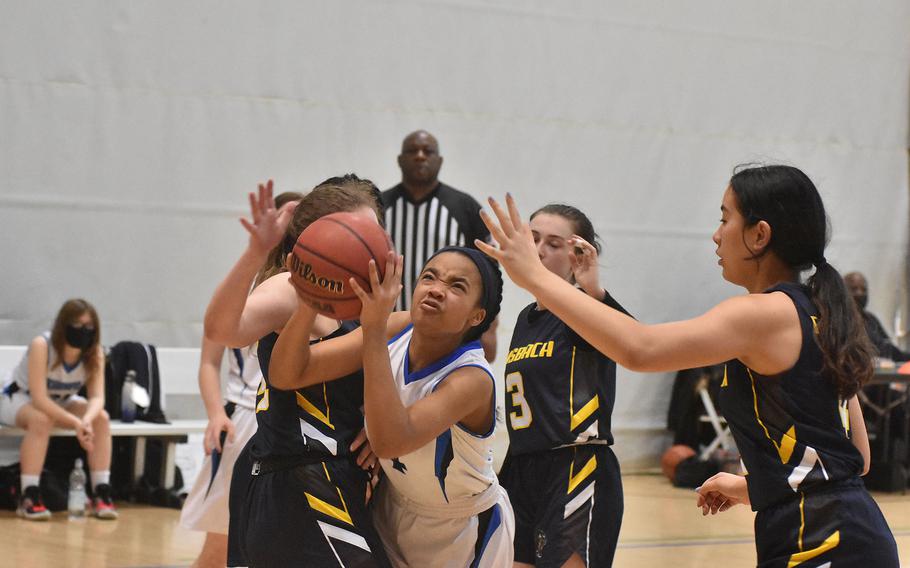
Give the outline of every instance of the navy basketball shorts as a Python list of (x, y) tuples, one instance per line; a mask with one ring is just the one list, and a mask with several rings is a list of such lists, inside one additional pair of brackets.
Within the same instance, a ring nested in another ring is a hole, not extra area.
[(350, 460), (342, 459), (272, 469), (264, 467), (254, 475), (254, 464), (246, 448), (239, 457), (235, 466), (230, 495), (230, 512), (228, 542), (228, 566), (270, 567), (277, 566), (304, 566), (316, 568), (387, 568), (389, 564), (380, 540), (372, 525), (371, 516), (364, 503), (367, 475)]
[(538, 568), (557, 568), (562, 566), (574, 552), (578, 554), (588, 567), (608, 567), (612, 565), (623, 515), (623, 496), (619, 464), (610, 447), (604, 444), (587, 444), (528, 454), (508, 457), (499, 476), (501, 485), (507, 490), (514, 509), (516, 523), (515, 540), (515, 561), (534, 565)]
[(895, 540), (880, 510), (859, 479), (855, 479), (832, 483), (808, 492), (797, 492), (794, 498), (758, 512), (755, 521), (755, 529), (758, 564), (760, 568), (827, 568), (850, 567), (900, 568)]

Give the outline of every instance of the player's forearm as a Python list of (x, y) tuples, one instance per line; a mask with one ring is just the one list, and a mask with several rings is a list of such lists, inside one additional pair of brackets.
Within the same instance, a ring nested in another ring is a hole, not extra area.
[(32, 394), (32, 405), (37, 409), (51, 418), (57, 424), (69, 428), (76, 428), (81, 422), (80, 418), (68, 412), (45, 395), (36, 395)]
[(363, 361), (364, 383), (364, 409), (368, 427), (369, 439), (374, 453), (381, 458), (395, 458), (403, 454), (401, 442), (411, 436), (407, 410), (402, 403), (394, 383), (385, 333), (385, 329), (368, 329), (364, 328)]
[(259, 269), (266, 258), (263, 254), (252, 249), (247, 248), (215, 291), (206, 310), (204, 322), (205, 335), (209, 340), (224, 345), (235, 345), (234, 339), (239, 328), (241, 319), (251, 285)]
[(866, 475), (870, 469), (871, 461), (871, 453), (869, 441), (861, 406), (858, 397), (856, 395), (848, 401), (848, 411), (850, 428), (851, 440), (863, 458), (863, 467), (861, 475)]
[(630, 317), (617, 311), (578, 289), (555, 274), (545, 271), (529, 290), (544, 306), (595, 348), (621, 365), (633, 370), (640, 365), (641, 353), (637, 346), (642, 343), (641, 339), (643, 326)]
[(224, 404), (221, 392), (221, 387), (219, 374), (219, 370), (208, 365), (201, 365), (199, 372), (198, 381), (201, 397), (205, 406), (207, 415), (210, 420), (224, 412)]
[(302, 304), (283, 329), (272, 352), (268, 372), (269, 381), (272, 386), (279, 389), (289, 390), (306, 386), (306, 371), (309, 363), (311, 351), (309, 343), (311, 334), (316, 318), (316, 312)]
[(103, 393), (99, 394), (101, 395), (91, 396), (88, 399), (86, 411), (82, 418), (82, 422), (93, 422), (100, 414), (104, 409), (104, 405), (105, 401)]
[(737, 484), (735, 496), (742, 504), (747, 505), (751, 505), (751, 503), (748, 488), (748, 482), (747, 477), (743, 476), (738, 476), (741, 481), (742, 482)]
[[(82, 417), (82, 422), (91, 422), (104, 411), (105, 398), (104, 383), (103, 364), (96, 369), (96, 370), (88, 379), (85, 385), (87, 396), (87, 404), (86, 411)], [(101, 353), (99, 352), (98, 358), (103, 361)]]

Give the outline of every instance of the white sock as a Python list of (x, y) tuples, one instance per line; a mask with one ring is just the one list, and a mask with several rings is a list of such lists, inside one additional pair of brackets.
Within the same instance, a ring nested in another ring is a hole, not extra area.
[(39, 486), (40, 475), (31, 475), (22, 474), (20, 477), (21, 487), (23, 492), (27, 487), (32, 486)]
[(90, 474), (91, 482), (93, 490), (100, 484), (109, 484), (110, 472), (108, 469), (103, 471), (91, 471)]

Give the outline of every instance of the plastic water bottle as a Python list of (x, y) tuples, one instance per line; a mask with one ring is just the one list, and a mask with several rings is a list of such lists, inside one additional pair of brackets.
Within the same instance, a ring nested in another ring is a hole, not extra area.
[(136, 405), (133, 399), (133, 390), (136, 385), (136, 374), (135, 370), (128, 370), (125, 377), (121, 393), (121, 421), (125, 423), (130, 423), (134, 421), (136, 416)]
[(86, 514), (86, 477), (83, 468), (83, 463), (81, 458), (77, 458), (69, 479), (68, 506), (69, 519), (77, 519), (84, 518)]

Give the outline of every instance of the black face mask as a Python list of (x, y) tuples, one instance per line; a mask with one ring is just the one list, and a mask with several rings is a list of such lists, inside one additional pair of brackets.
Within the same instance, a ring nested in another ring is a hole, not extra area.
[(868, 295), (864, 294), (862, 295), (858, 295), (854, 296), (854, 300), (858, 307), (861, 312), (865, 310), (868, 302)]
[(91, 345), (95, 335), (95, 329), (91, 327), (78, 327), (71, 325), (67, 325), (65, 329), (65, 340), (68, 345), (83, 350)]

